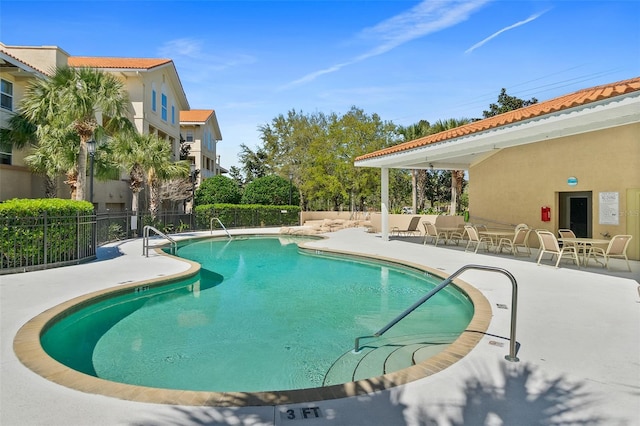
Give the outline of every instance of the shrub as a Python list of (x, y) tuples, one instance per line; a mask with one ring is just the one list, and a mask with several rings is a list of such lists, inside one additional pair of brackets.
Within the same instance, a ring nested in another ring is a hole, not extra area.
[(0, 254), (3, 268), (21, 267), (61, 261), (73, 260), (79, 258), (78, 249), (85, 249), (82, 245), (94, 245), (90, 227), (83, 227), (80, 235), (78, 224), (79, 216), (93, 215), (93, 205), (86, 201), (65, 200), (57, 199), (13, 199), (0, 203)]
[(254, 204), (280, 206), (289, 205), (290, 195), (292, 205), (299, 205), (299, 195), (297, 189), (293, 188), (290, 181), (276, 175), (272, 175), (263, 177), (254, 180), (246, 186), (241, 200), (242, 204)]
[(209, 229), (210, 225), (215, 229), (220, 227), (217, 221), (211, 221), (212, 218), (218, 218), (227, 228), (236, 227), (253, 227), (295, 225), (299, 225), (299, 218), (300, 208), (296, 206), (275, 206), (253, 205), (219, 204), (203, 205), (196, 206), (195, 211), (197, 226), (200, 229)]
[(240, 188), (235, 181), (225, 176), (219, 175), (204, 180), (196, 191), (195, 198), (195, 205), (201, 205), (223, 203), (238, 204), (240, 201), (242, 196)]

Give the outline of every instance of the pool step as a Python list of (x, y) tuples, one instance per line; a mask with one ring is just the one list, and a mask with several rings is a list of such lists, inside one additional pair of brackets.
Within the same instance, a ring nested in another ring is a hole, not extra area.
[(352, 350), (344, 353), (330, 368), (325, 375), (323, 386), (326, 386), (371, 378), (403, 369), (422, 361), (442, 351), (458, 337), (455, 333), (454, 334), (417, 335), (372, 339), (363, 343), (360, 351), (356, 354)]

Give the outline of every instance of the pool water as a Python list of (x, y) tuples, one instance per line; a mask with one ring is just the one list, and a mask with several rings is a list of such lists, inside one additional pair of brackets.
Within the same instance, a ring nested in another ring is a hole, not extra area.
[[(319, 387), (332, 364), (353, 347), (355, 337), (374, 333), (441, 281), (420, 271), (348, 258), (308, 255), (300, 252), (294, 240), (263, 237), (231, 240), (195, 240), (178, 248), (178, 255), (200, 263), (202, 268), (199, 274), (189, 279), (159, 287), (138, 287), (132, 291), (86, 307), (55, 323), (41, 338), (43, 347), (53, 358), (75, 369), (107, 380), (152, 387), (206, 391), (239, 391), (248, 392)], [(473, 307), (466, 297), (454, 289), (444, 289), (386, 333), (384, 337), (461, 333), (473, 317)]]

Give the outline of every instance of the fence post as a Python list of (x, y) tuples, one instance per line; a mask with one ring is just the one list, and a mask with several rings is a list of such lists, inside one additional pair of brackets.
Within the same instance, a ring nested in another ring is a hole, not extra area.
[(81, 241), (81, 237), (80, 239), (81, 233), (80, 216), (80, 212), (76, 210), (76, 252), (75, 259), (80, 259), (81, 249), (80, 250)]
[(46, 209), (43, 213), (43, 224), (44, 228), (43, 231), (44, 253), (44, 259), (43, 257), (45, 267), (46, 267), (48, 258), (48, 246), (47, 227), (48, 229), (47, 220), (47, 213)]
[(98, 227), (97, 212), (95, 209), (92, 215), (92, 245), (93, 255), (97, 254)]

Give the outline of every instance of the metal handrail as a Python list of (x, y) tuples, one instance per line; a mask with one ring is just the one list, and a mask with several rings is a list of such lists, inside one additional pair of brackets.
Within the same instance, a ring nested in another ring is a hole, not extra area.
[(230, 239), (232, 238), (232, 237), (229, 232), (221, 221), (218, 217), (212, 217), (210, 221), (210, 230), (212, 234), (213, 232), (213, 224), (214, 220), (218, 222), (225, 232)]
[(177, 247), (177, 242), (173, 239), (167, 235), (150, 225), (146, 225), (143, 229), (143, 256), (148, 257), (149, 245), (149, 230), (153, 231), (157, 234), (168, 240), (171, 244), (172, 254), (174, 254)]
[(465, 265), (440, 283), (440, 284), (403, 312), (372, 336), (360, 336), (355, 339), (355, 353), (359, 352), (360, 346), (360, 339), (367, 338), (375, 338), (379, 337), (418, 307), (429, 299), (453, 281), (459, 275), (463, 272), (469, 269), (487, 270), (502, 273), (508, 277), (512, 284), (512, 305), (510, 335), (510, 349), (509, 354), (504, 357), (509, 361), (515, 362), (519, 361), (516, 355), (516, 326), (517, 304), (517, 283), (514, 276), (505, 269), (495, 267), (480, 265)]

